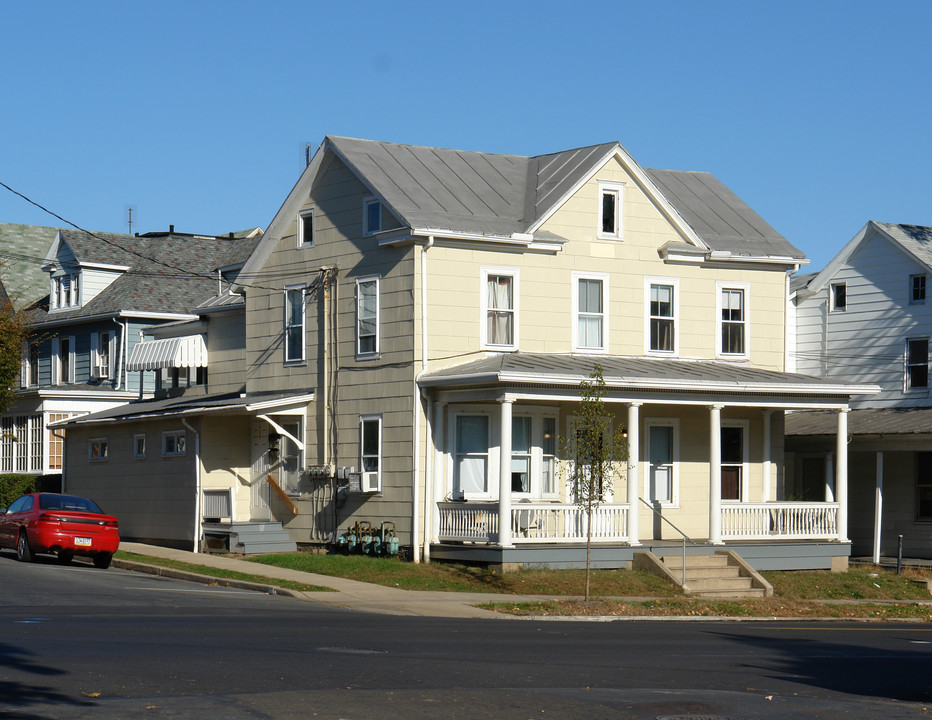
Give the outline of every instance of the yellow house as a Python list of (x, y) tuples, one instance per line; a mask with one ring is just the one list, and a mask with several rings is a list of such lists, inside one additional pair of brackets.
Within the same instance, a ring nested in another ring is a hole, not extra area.
[(760, 567), (829, 567), (847, 556), (844, 463), (839, 459), (836, 503), (804, 503), (783, 501), (783, 411), (814, 407), (838, 411), (840, 439), (849, 397), (868, 388), (784, 373), (788, 278), (805, 257), (712, 175), (642, 169), (617, 142), (532, 158), (327, 137), (272, 222), (261, 244), (239, 276), (237, 290), (246, 295), (246, 396), (313, 390), (314, 398), (294, 432), (291, 452), (301, 454), (293, 477), (282, 480), (295, 507), (283, 516), (276, 496), (252, 497), (252, 514), (278, 516), (298, 542), (336, 542), (352, 528), (390, 524), (415, 559), (456, 558), (507, 564), (572, 564), (579, 561), (587, 523), (567, 486), (565, 438), (571, 436), (580, 383), (601, 367), (616, 428), (626, 434), (629, 452), (591, 520), (597, 564), (618, 566), (630, 560), (632, 550), (688, 539), (698, 547), (737, 545)]
[[(206, 385), (69, 425), (68, 442), (78, 447), (105, 422), (127, 436), (109, 446), (131, 448), (133, 429), (149, 423), (174, 471), (170, 479), (191, 502), (170, 509), (189, 530), (174, 541), (203, 547), (220, 535), (280, 522), (292, 542), (345, 547), (363, 537), (391, 535), (414, 560), (459, 559), (513, 566), (581, 564), (590, 535), (595, 566), (624, 567), (638, 550), (687, 545), (699, 554), (725, 547), (738, 551), (757, 568), (841, 567), (847, 560), (845, 420), (850, 396), (872, 388), (785, 372), (789, 276), (806, 258), (712, 175), (643, 169), (615, 142), (530, 158), (326, 137), (229, 290), (203, 306), (197, 327), (165, 328), (131, 367), (174, 372), (165, 356), (189, 343), (206, 347)], [(825, 409), (838, 416), (834, 502), (792, 502), (784, 493), (784, 410)], [(592, 515), (582, 509), (568, 479), (582, 382), (601, 369), (613, 434), (626, 437), (627, 457), (615, 464)]]

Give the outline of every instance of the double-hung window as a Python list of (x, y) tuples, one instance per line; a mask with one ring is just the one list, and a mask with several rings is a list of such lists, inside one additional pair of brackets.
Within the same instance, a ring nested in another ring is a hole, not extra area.
[(910, 276), (910, 304), (924, 304), (926, 297), (926, 274), (918, 274)]
[(22, 353), (21, 387), (36, 387), (39, 383), (39, 343), (31, 341), (23, 344)]
[(914, 338), (907, 340), (906, 357), (906, 370), (905, 387), (906, 391), (925, 390), (929, 387), (929, 338)]
[(718, 349), (718, 356), (723, 357), (748, 357), (748, 315), (747, 306), (748, 286), (719, 286), (718, 309), (720, 343)]
[(286, 288), (284, 292), (284, 359), (286, 363), (293, 363), (305, 361), (305, 290), (303, 286)]
[(50, 309), (54, 310), (59, 309), (67, 309), (80, 306), (80, 277), (79, 273), (70, 273), (51, 277), (50, 304)]
[(314, 241), (314, 209), (306, 209), (299, 213), (297, 219), (297, 244), (299, 248), (313, 247)]
[(381, 460), (382, 438), (382, 418), (378, 415), (372, 416), (361, 416), (360, 421), (360, 459), (362, 471), (362, 491), (367, 492), (377, 492), (381, 490)]
[(75, 382), (74, 373), (75, 362), (74, 357), (74, 350), (75, 346), (74, 337), (58, 337), (52, 340), (52, 359), (54, 374), (53, 384), (69, 384)]
[(607, 326), (607, 297), (608, 275), (583, 275), (574, 273), (575, 294), (574, 301), (575, 307), (576, 329), (574, 340), (574, 349), (580, 351), (596, 351), (601, 352), (606, 350)]
[(112, 377), (111, 352), (111, 348), (114, 336), (113, 332), (91, 333), (91, 375), (95, 378), (105, 379)]
[(599, 222), (597, 236), (604, 239), (622, 239), (622, 217), (623, 185), (617, 183), (599, 182), (598, 186), (599, 190)]
[(516, 269), (506, 269), (484, 268), (482, 273), (483, 279), (482, 296), (483, 300), (482, 339), (483, 346), (490, 349), (516, 349), (518, 344), (518, 324), (517, 320), (518, 302), (518, 277)]
[(356, 350), (358, 356), (373, 355), (379, 353), (380, 303), (380, 282), (379, 277), (359, 278), (356, 283), (356, 313), (357, 317)]
[(488, 495), (489, 441), (490, 416), (483, 414), (461, 414), (455, 416), (455, 440), (453, 490), (454, 496), (481, 495)]
[(647, 325), (646, 334), (648, 341), (647, 351), (654, 353), (675, 354), (677, 346), (678, 283), (676, 279), (648, 278), (646, 284)]
[(364, 202), (364, 215), (363, 219), (364, 229), (364, 235), (371, 235), (380, 232), (382, 228), (382, 204), (377, 198), (367, 198)]

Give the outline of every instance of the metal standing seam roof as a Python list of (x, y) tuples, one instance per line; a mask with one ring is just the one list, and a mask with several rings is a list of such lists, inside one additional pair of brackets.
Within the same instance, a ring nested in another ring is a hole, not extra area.
[(511, 380), (554, 384), (577, 383), (588, 378), (596, 366), (601, 367), (606, 384), (612, 386), (647, 386), (675, 389), (711, 387), (736, 390), (751, 388), (755, 391), (784, 392), (805, 392), (827, 395), (871, 393), (877, 390), (875, 386), (846, 384), (797, 374), (774, 371), (714, 361), (608, 356), (591, 356), (516, 352), (492, 356), (429, 372), (420, 380), (424, 386), (441, 386), (469, 382), (501, 382)]
[[(847, 426), (849, 435), (919, 435), (932, 434), (932, 407), (912, 407), (908, 408), (867, 408), (848, 411)], [(807, 410), (788, 413), (785, 417), (785, 431), (788, 436), (827, 435), (834, 436), (837, 432), (837, 414), (829, 411)]]
[[(622, 147), (617, 143), (605, 143), (551, 154), (532, 157), (455, 150), (328, 136), (327, 141), (337, 152), (407, 226), (481, 235), (507, 236), (525, 232), (559, 203), (577, 184), (596, 171), (614, 149)], [(805, 258), (804, 254), (789, 243), (745, 203), (710, 173), (644, 169), (645, 173), (672, 206), (710, 248), (739, 255)]]

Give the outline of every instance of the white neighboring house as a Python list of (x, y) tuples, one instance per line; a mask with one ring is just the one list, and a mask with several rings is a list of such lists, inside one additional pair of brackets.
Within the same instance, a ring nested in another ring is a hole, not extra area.
[[(932, 559), (932, 406), (929, 365), (932, 330), (932, 227), (868, 222), (822, 271), (794, 279), (791, 297), (795, 312), (795, 338), (788, 339), (790, 370), (826, 379), (843, 378), (849, 382), (877, 384), (882, 390), (876, 394), (851, 400), (849, 418), (849, 528), (853, 556), (896, 556), (900, 534), (905, 555)], [(787, 414), (787, 489), (801, 499), (830, 499), (836, 423), (835, 416), (817, 411)]]

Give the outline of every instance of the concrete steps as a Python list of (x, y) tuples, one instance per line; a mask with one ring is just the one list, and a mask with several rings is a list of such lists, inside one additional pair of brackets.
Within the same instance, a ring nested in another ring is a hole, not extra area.
[(719, 551), (713, 554), (686, 555), (685, 582), (683, 568), (683, 554), (656, 556), (651, 553), (637, 553), (645, 556), (637, 566), (654, 571), (682, 587), (685, 592), (700, 597), (711, 599), (736, 599), (772, 596), (772, 587), (734, 551)]

